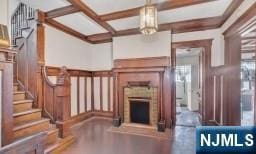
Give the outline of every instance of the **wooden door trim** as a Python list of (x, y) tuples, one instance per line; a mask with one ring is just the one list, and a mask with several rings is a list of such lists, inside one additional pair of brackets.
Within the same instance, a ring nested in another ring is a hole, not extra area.
[(208, 112), (208, 108), (205, 108), (208, 101), (212, 94), (207, 89), (209, 83), (209, 79), (208, 79), (210, 71), (211, 65), (211, 57), (212, 43), (213, 39), (207, 39), (203, 40), (186, 41), (180, 42), (172, 42), (171, 44), (172, 48), (171, 53), (171, 62), (173, 77), (172, 85), (171, 89), (172, 93), (172, 111), (173, 109), (172, 115), (174, 122), (173, 120), (173, 125), (176, 125), (176, 84), (175, 77), (176, 57), (176, 49), (179, 48), (201, 48), (205, 49), (203, 51), (202, 64), (204, 69), (202, 70), (203, 76), (203, 81), (202, 90), (203, 88), (202, 101), (203, 108), (202, 123), (205, 124), (209, 124), (209, 121), (208, 121), (210, 117)]
[[(245, 26), (243, 25), (247, 25), (250, 21), (250, 20), (254, 18), (256, 13), (256, 3), (254, 3), (250, 8), (233, 23), (223, 34), (225, 38), (225, 66), (226, 66), (233, 69), (240, 69), (241, 57), (240, 57), (239, 61), (237, 57), (242, 55), (241, 54), (241, 50), (237, 51), (234, 51), (234, 49), (229, 49), (233, 46), (238, 44), (231, 41), (237, 38), (238, 36), (240, 40), (242, 39), (240, 33), (244, 30)], [(240, 106), (240, 102), (236, 102), (234, 108), (234, 101), (232, 101), (232, 97), (236, 97), (237, 96), (233, 94), (233, 89), (238, 87), (237, 86), (241, 83), (241, 81), (239, 77), (239, 82), (238, 84), (238, 79), (237, 77), (235, 83), (233, 80), (233, 82), (229, 80), (227, 81), (229, 82), (226, 88), (226, 93), (228, 94), (228, 98), (226, 98), (226, 110), (227, 114), (225, 124), (228, 125), (241, 125), (241, 112), (239, 112), (241, 108)], [(254, 114), (255, 122), (256, 124), (256, 111)], [(241, 91), (240, 93), (240, 97), (241, 99)], [(237, 100), (241, 100), (237, 98), (236, 98)], [(242, 45), (240, 45), (241, 49)], [(254, 49), (254, 53), (256, 52)]]

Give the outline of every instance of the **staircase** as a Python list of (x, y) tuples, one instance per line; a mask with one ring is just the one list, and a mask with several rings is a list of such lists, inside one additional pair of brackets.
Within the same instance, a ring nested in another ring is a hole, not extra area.
[(58, 137), (59, 135), (59, 131), (56, 127), (55, 125), (50, 123), (50, 119), (42, 117), (42, 109), (32, 108), (33, 100), (29, 99), (27, 99), (26, 94), (24, 91), (19, 90), (19, 85), (18, 83), (14, 83), (13, 100), (13, 109), (14, 129), (13, 127), (14, 140), (16, 141), (29, 136), (33, 135), (37, 133), (46, 131), (47, 133), (47, 137), (45, 141), (46, 148), (45, 151), (46, 154), (51, 153), (58, 153), (71, 144), (74, 140), (72, 136), (68, 136), (68, 137), (62, 139)]
[[(14, 81), (18, 81), (13, 84), (13, 140), (18, 141), (27, 137), (43, 132), (47, 132), (47, 137), (44, 142), (45, 146), (44, 153), (58, 153), (68, 146), (74, 141), (74, 137), (68, 133), (66, 133), (67, 126), (61, 127), (64, 122), (60, 121), (57, 122), (58, 118), (52, 119), (48, 119), (52, 116), (46, 114), (46, 109), (43, 105), (45, 101), (41, 99), (41, 105), (38, 105), (39, 97), (44, 94), (37, 91), (43, 92), (43, 87), (39, 84), (42, 83), (41, 76), (40, 68), (44, 65), (43, 60), (40, 51), (42, 44), (38, 41), (40, 37), (38, 34), (39, 28), (42, 24), (39, 19), (39, 12), (28, 6), (26, 4), (20, 3), (12, 16), (11, 21), (12, 25), (11, 29), (12, 35), (12, 47), (17, 49), (18, 51), (15, 57), (14, 70)], [(35, 106), (41, 107), (36, 109)], [(56, 124), (54, 123), (58, 124), (58, 129)]]

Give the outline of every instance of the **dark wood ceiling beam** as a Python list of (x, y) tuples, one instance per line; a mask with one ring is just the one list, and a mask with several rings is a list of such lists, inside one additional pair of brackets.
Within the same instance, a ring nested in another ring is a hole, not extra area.
[(224, 13), (222, 17), (222, 22), (220, 23), (220, 27), (223, 25), (234, 12), (241, 4), (241, 3), (245, 1), (243, 0), (233, 0), (229, 6)]
[[(46, 19), (48, 24), (63, 31), (76, 37), (91, 43), (100, 43), (111, 42), (113, 37), (140, 34), (139, 28), (135, 28), (131, 29), (117, 31), (109, 25), (106, 21), (111, 20), (123, 18), (138, 15), (138, 10), (141, 8), (136, 8), (128, 10), (117, 12), (111, 13), (106, 15), (98, 16), (96, 13), (80, 0), (68, 0), (72, 5), (65, 7), (53, 10), (45, 13)], [(222, 16), (207, 18), (190, 20), (178, 22), (162, 24), (159, 25), (159, 31), (172, 30), (172, 33), (180, 33), (197, 31), (218, 28), (225, 23), (229, 16), (239, 7), (243, 0), (233, 0), (233, 1)], [(54, 20), (51, 20), (51, 18), (54, 18), (72, 13), (76, 13), (77, 12), (82, 12), (104, 28), (110, 32), (105, 33), (97, 34), (86, 36), (74, 30), (73, 30), (66, 26), (59, 23)], [(214, 0), (182, 0), (184, 1), (177, 0), (173, 0), (165, 2), (156, 4), (157, 8), (161, 11), (183, 7), (193, 5), (209, 2)]]
[[(198, 31), (211, 29), (215, 29), (219, 27), (219, 23), (222, 21), (222, 17), (220, 16), (221, 17), (217, 17), (198, 19), (190, 20), (178, 22), (162, 24), (159, 25), (159, 27), (158, 31), (165, 31), (172, 30), (172, 32), (173, 34), (180, 33)], [(132, 29), (116, 31), (117, 32), (113, 35), (109, 33), (106, 33), (91, 35), (88, 36), (88, 40), (92, 41), (93, 42), (106, 42), (106, 39), (109, 43), (110, 42), (112, 41), (112, 37), (124, 36), (131, 35), (140, 34), (139, 28), (134, 28)]]
[(68, 0), (72, 5), (76, 7), (87, 16), (93, 20), (98, 24), (107, 30), (112, 34), (116, 34), (114, 33), (116, 32), (114, 28), (110, 26), (107, 22), (101, 20), (97, 14), (90, 8), (80, 0)]
[[(213, 1), (217, 1), (215, 0), (168, 0), (168, 1), (160, 3), (153, 4), (157, 7), (158, 11), (163, 11), (168, 10), (175, 9), (188, 6), (204, 3), (207, 3)], [(103, 15), (100, 16), (100, 19), (104, 21), (108, 21), (113, 20), (130, 17), (134, 16), (138, 16), (140, 11), (141, 7), (136, 7), (138, 8), (134, 8), (126, 10), (115, 12)]]
[(55, 28), (59, 30), (75, 37), (84, 41), (88, 42), (89, 43), (93, 43), (89, 40), (88, 40), (86, 35), (82, 34), (81, 33), (74, 30), (58, 22), (53, 19), (46, 19), (45, 22), (46, 24)]
[(47, 19), (54, 18), (67, 15), (70, 14), (76, 13), (79, 12), (79, 11), (80, 10), (72, 5), (68, 6), (65, 7), (59, 8), (46, 12), (45, 13), (45, 18)]

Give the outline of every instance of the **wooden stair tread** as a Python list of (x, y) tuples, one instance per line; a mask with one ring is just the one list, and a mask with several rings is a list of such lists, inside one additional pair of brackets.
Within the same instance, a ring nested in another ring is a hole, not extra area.
[(56, 128), (50, 128), (47, 132), (48, 136), (49, 135), (58, 131), (58, 129)]
[(23, 100), (13, 101), (13, 104), (19, 104), (28, 103), (32, 103), (34, 101), (30, 99), (25, 99)]
[(55, 132), (55, 131), (59, 131), (58, 130), (56, 126), (57, 125), (51, 124), (50, 123), (49, 128), (47, 131), (48, 135)]
[(56, 144), (46, 146), (46, 148), (44, 152), (44, 154), (46, 154), (50, 153), (55, 150), (61, 147), (61, 146), (65, 146), (63, 145), (71, 143), (74, 141), (74, 136), (70, 135), (71, 136), (68, 136), (62, 139), (60, 138), (58, 138), (58, 140)]
[(32, 109), (30, 110), (24, 111), (22, 112), (14, 113), (13, 116), (16, 117), (29, 114), (37, 112), (41, 112), (43, 110), (39, 109)]
[(13, 83), (14, 86), (18, 86), (20, 84), (16, 83)]
[[(45, 131), (43, 131), (47, 133), (47, 135), (49, 135), (56, 132), (57, 131), (59, 130), (55, 127), (57, 126), (49, 126), (49, 129)], [(19, 138), (18, 138), (13, 141), (18, 141), (24, 138), (29, 137), (27, 136)], [(28, 135), (30, 136), (32, 136), (39, 133), (35, 133), (35, 134)], [(51, 124), (50, 123), (50, 125), (51, 125)]]
[(14, 91), (16, 92), (12, 92), (15, 94), (25, 94), (25, 91)]
[(14, 126), (13, 130), (15, 131), (26, 128), (30, 127), (34, 125), (36, 125), (40, 123), (47, 122), (45, 121), (50, 121), (50, 119), (44, 118), (42, 118), (42, 119), (34, 121), (21, 124), (20, 124), (16, 126)]

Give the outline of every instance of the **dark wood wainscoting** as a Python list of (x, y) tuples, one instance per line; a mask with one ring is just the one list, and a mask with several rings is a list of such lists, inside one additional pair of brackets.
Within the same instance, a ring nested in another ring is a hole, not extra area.
[(226, 77), (225, 75), (227, 70), (226, 70), (225, 66), (219, 66), (217, 67), (212, 67), (211, 69), (210, 86), (212, 93), (211, 97), (212, 99), (212, 105), (213, 113), (211, 117), (210, 116), (211, 120), (208, 120), (214, 125), (224, 125), (226, 120), (227, 114), (225, 114), (226, 112), (226, 108), (225, 97), (224, 97), (226, 93), (225, 88)]
[[(93, 71), (74, 69), (67, 69), (68, 72), (70, 76), (70, 78), (74, 78), (76, 79), (76, 83), (74, 83), (76, 88), (76, 99), (75, 97), (76, 103), (76, 114), (71, 117), (71, 120), (68, 121), (69, 124), (72, 125), (92, 117), (95, 116), (111, 118), (113, 117), (113, 86), (114, 88), (113, 81), (113, 75), (112, 70)], [(49, 76), (58, 76), (60, 72), (60, 68), (59, 67), (47, 66), (46, 73)], [(97, 78), (99, 82), (99, 88), (99, 93), (95, 94), (94, 92), (95, 90), (95, 86), (94, 79)], [(84, 100), (81, 100), (81, 95), (83, 95)], [(81, 91), (81, 87), (85, 87), (83, 91)], [(82, 102), (84, 107), (83, 112), (82, 109)], [(96, 104), (99, 104), (98, 109)], [(94, 99), (97, 98), (97, 100)], [(98, 101), (100, 102), (95, 102)]]
[[(21, 90), (25, 90), (27, 97), (34, 100), (33, 106), (35, 107), (42, 108), (43, 99), (42, 92), (42, 82), (41, 67), (44, 66), (45, 61), (44, 56), (45, 41), (44, 43), (45, 36), (44, 29), (45, 28), (40, 21), (40, 19), (36, 20), (31, 20), (28, 25), (29, 31), (28, 29), (25, 36), (19, 37), (15, 39), (16, 44), (16, 48), (19, 50), (16, 56), (15, 55), (14, 78), (15, 82), (18, 82)], [(38, 15), (41, 12), (37, 12)]]
[(43, 132), (44, 133), (39, 133), (26, 138), (24, 138), (16, 142), (10, 144), (0, 149), (0, 153), (3, 154), (25, 154), (29, 153), (34, 154), (43, 154), (46, 144), (45, 146), (45, 141), (47, 137), (47, 133)]

